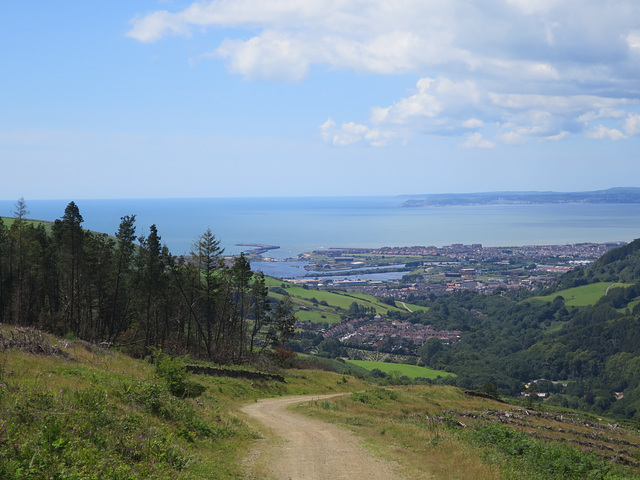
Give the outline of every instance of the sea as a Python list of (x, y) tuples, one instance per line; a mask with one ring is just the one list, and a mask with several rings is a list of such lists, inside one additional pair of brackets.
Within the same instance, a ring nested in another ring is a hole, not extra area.
[[(588, 242), (628, 242), (640, 237), (640, 204), (537, 204), (425, 207), (402, 207), (406, 197), (384, 196), (365, 197), (307, 197), (143, 199), (74, 199), (84, 220), (83, 225), (87, 229), (112, 234), (116, 232), (123, 215), (136, 215), (137, 235), (148, 235), (150, 225), (155, 224), (164, 244), (176, 255), (188, 254), (195, 239), (209, 227), (228, 254), (237, 254), (248, 248), (237, 244), (266, 244), (280, 247), (263, 254), (279, 261), (259, 263), (253, 267), (273, 276), (286, 277), (306, 275), (304, 262), (284, 262), (285, 259), (295, 259), (303, 252), (332, 248), (374, 248), (388, 246), (443, 246), (457, 243), (503, 246), (569, 244)], [(30, 218), (52, 221), (62, 217), (65, 207), (71, 200), (25, 200)], [(0, 216), (13, 216), (16, 200), (0, 200)]]

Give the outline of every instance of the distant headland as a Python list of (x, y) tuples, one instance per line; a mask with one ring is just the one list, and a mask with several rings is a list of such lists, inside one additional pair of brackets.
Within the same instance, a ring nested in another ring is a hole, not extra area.
[(403, 195), (399, 198), (407, 198), (402, 204), (403, 207), (453, 206), (528, 204), (633, 204), (640, 203), (640, 188), (634, 187), (618, 187), (604, 190), (581, 192), (562, 192), (540, 191), (518, 192), (488, 192), (478, 193), (444, 194)]

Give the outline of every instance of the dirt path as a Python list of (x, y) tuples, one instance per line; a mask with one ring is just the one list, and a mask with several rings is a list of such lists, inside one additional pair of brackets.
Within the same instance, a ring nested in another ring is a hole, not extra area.
[(405, 302), (398, 302), (401, 303), (408, 312), (411, 313), (413, 312), (406, 304)]
[(261, 429), (267, 440), (262, 442), (249, 457), (248, 468), (253, 471), (249, 479), (306, 480), (336, 480), (340, 479), (359, 480), (387, 480), (400, 478), (389, 463), (373, 458), (369, 452), (362, 447), (357, 438), (348, 432), (336, 426), (288, 412), (285, 407), (298, 402), (328, 398), (331, 396), (301, 396), (261, 400), (242, 409), (249, 417), (257, 420), (269, 430)]

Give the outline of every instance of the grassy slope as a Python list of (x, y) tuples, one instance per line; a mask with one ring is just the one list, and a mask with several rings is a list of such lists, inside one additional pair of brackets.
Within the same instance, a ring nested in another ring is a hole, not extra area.
[[(565, 304), (569, 306), (581, 307), (594, 305), (602, 296), (604, 296), (607, 290), (612, 284), (611, 282), (601, 282), (582, 286), (559, 291), (547, 296), (532, 297), (529, 301), (538, 301), (551, 302), (558, 296), (562, 296), (565, 300)], [(626, 287), (631, 285), (629, 284), (615, 284), (617, 285)]]
[(141, 479), (198, 479), (202, 478), (233, 479), (242, 478), (240, 461), (256, 434), (238, 419), (237, 407), (241, 404), (268, 396), (331, 393), (363, 389), (365, 384), (354, 378), (321, 371), (288, 371), (286, 383), (193, 375), (192, 379), (208, 388), (198, 399), (178, 398), (168, 394), (166, 382), (156, 376), (152, 365), (76, 341), (66, 342), (32, 333), (10, 333), (5, 329), (0, 346), (11, 338), (22, 338), (27, 345), (44, 345), (47, 349), (58, 353), (58, 357), (35, 355), (14, 349), (0, 349), (0, 478)]
[(406, 376), (412, 379), (417, 378), (423, 378), (434, 379), (440, 376), (455, 376), (454, 374), (447, 372), (435, 370), (420, 366), (383, 362), (360, 360), (348, 360), (349, 363), (352, 363), (368, 370), (378, 369), (384, 373), (391, 374), (394, 372), (398, 372), (401, 376)]
[[(77, 341), (46, 340), (41, 334), (8, 333), (5, 328), (3, 339), (27, 337), (39, 345), (57, 345), (57, 352), (70, 358), (35, 355), (14, 349), (0, 349), (0, 478), (139, 479), (244, 479), (242, 460), (258, 436), (243, 420), (238, 410), (243, 403), (277, 395), (357, 392), (331, 401), (308, 402), (296, 408), (301, 412), (343, 424), (362, 437), (381, 455), (400, 463), (409, 478), (449, 478), (472, 479), (498, 478), (501, 472), (508, 478), (587, 478), (577, 467), (586, 465), (592, 472), (602, 468), (586, 458), (561, 451), (565, 464), (583, 477), (562, 474), (538, 475), (542, 471), (558, 472), (558, 455), (542, 464), (531, 463), (556, 450), (551, 446), (542, 451), (528, 444), (527, 451), (538, 451), (538, 458), (521, 454), (515, 459), (495, 451), (495, 432), (483, 433), (479, 425), (495, 425), (501, 438), (518, 429), (532, 435), (565, 438), (562, 442), (632, 461), (640, 455), (639, 433), (592, 418), (580, 423), (570, 412), (547, 418), (483, 398), (470, 397), (453, 387), (408, 386), (389, 388), (373, 387), (353, 377), (318, 371), (285, 371), (286, 383), (194, 375), (190, 378), (207, 387), (204, 393), (195, 399), (172, 397), (150, 364)], [(635, 478), (631, 476), (603, 476), (601, 478)], [(509, 416), (499, 413), (509, 409)]]
[(370, 447), (383, 457), (400, 463), (405, 477), (418, 479), (453, 478), (461, 480), (506, 479), (608, 479), (612, 480), (639, 478), (640, 470), (613, 466), (610, 459), (614, 458), (635, 463), (640, 449), (638, 445), (639, 434), (636, 428), (624, 428), (613, 425), (605, 419), (583, 418), (570, 412), (553, 413), (540, 406), (535, 410), (516, 407), (485, 398), (472, 397), (453, 387), (408, 387), (394, 389), (377, 387), (327, 401), (315, 401), (297, 405), (297, 410), (317, 418), (343, 425), (364, 439)]
[[(307, 289), (273, 278), (266, 278), (265, 282), (267, 286), (284, 288), (289, 295), (296, 310), (296, 317), (302, 321), (336, 323), (341, 321), (341, 316), (345, 314), (353, 302), (357, 303), (360, 307), (374, 308), (376, 312), (385, 315), (390, 311), (407, 311), (398, 301), (394, 307), (381, 302), (374, 296), (357, 292), (347, 292), (332, 290), (323, 290)], [(426, 307), (405, 303), (410, 311), (426, 310)], [(278, 300), (282, 299), (282, 294), (270, 292), (270, 296)], [(326, 302), (326, 305), (321, 305), (320, 302)], [(312, 299), (318, 300), (315, 304)]]
[[(40, 224), (44, 225), (45, 228), (49, 233), (54, 222), (41, 220), (28, 219), (24, 219), (24, 222), (33, 226), (36, 227)], [(0, 215), (0, 219), (3, 223), (5, 227), (10, 228), (13, 223), (17, 220), (13, 217), (1, 217)]]

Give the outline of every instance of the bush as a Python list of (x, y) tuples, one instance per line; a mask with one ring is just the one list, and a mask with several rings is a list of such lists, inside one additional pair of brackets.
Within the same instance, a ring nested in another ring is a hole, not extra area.
[(155, 361), (156, 374), (166, 381), (169, 392), (176, 397), (187, 398), (193, 398), (199, 396), (205, 391), (206, 387), (196, 382), (189, 380), (185, 365), (182, 358), (169, 356), (162, 353), (154, 355)]
[(623, 478), (609, 462), (595, 455), (572, 448), (550, 443), (546, 443), (533, 438), (526, 433), (514, 430), (508, 427), (499, 425), (489, 425), (476, 428), (472, 435), (473, 440), (484, 447), (496, 452), (512, 473), (505, 476), (511, 479), (517, 471), (519, 479), (523, 472), (532, 472), (533, 478), (546, 479), (614, 479)]

